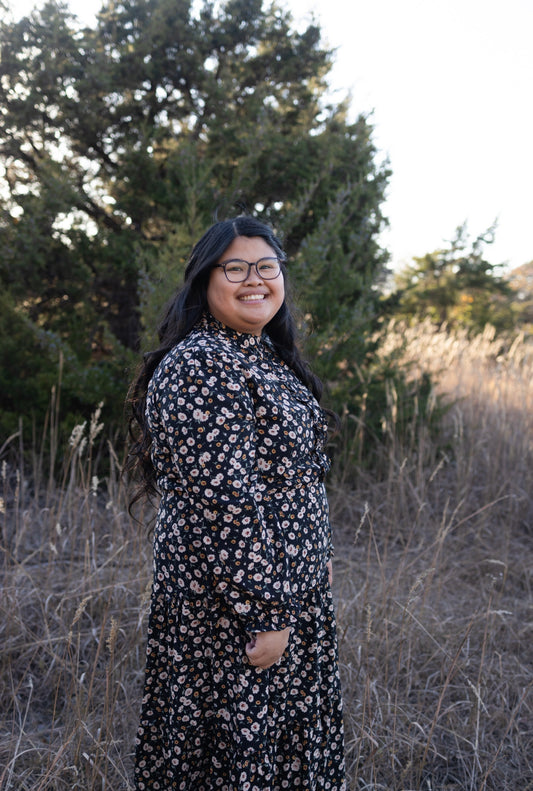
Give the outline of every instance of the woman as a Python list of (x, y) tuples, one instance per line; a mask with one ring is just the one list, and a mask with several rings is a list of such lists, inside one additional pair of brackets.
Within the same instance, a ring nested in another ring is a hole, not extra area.
[(133, 390), (133, 414), (139, 428), (133, 454), (144, 473), (144, 489), (161, 493), (154, 538), (154, 577), (148, 631), (146, 681), (137, 743), (135, 776), (136, 788), (208, 791), (344, 790), (343, 732), (334, 617), (331, 596), (331, 545), (324, 477), (327, 470), (325, 414), (318, 404), (321, 386), (302, 360), (295, 346), (294, 323), (285, 298), (286, 270), (281, 246), (269, 228), (251, 217), (242, 216), (212, 225), (192, 251), (183, 287), (169, 307), (160, 330), (161, 349), (148, 355)]

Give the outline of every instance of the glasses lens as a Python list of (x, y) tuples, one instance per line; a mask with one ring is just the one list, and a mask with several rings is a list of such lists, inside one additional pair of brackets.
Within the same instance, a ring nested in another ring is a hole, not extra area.
[(226, 263), (224, 267), (227, 278), (232, 282), (240, 282), (246, 279), (248, 271), (248, 265), (246, 262), (237, 260)]
[(260, 276), (265, 279), (274, 279), (280, 274), (280, 266), (278, 258), (262, 258), (255, 265)]

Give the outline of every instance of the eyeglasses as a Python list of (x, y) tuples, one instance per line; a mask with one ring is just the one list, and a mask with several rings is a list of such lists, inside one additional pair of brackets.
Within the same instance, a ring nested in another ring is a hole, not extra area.
[(238, 259), (233, 259), (214, 265), (223, 269), (227, 280), (234, 283), (242, 282), (248, 279), (252, 267), (254, 267), (258, 276), (262, 279), (267, 280), (272, 280), (278, 277), (281, 272), (281, 263), (279, 259), (274, 257), (264, 257), (253, 263)]

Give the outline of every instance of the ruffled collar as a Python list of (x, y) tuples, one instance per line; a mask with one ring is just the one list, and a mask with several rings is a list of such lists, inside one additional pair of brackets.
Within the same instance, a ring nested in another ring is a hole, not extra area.
[(260, 350), (264, 348), (268, 336), (265, 335), (259, 336), (253, 333), (249, 333), (238, 331), (224, 324), (217, 319), (209, 312), (205, 312), (201, 318), (199, 324), (199, 328), (203, 330), (207, 330), (236, 343), (243, 348)]

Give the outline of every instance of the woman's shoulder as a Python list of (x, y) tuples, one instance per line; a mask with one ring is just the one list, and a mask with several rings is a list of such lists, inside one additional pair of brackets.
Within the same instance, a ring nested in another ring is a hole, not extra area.
[(194, 329), (183, 339), (179, 342), (163, 357), (156, 370), (153, 379), (164, 378), (170, 374), (174, 375), (191, 371), (210, 370), (223, 368), (227, 370), (240, 371), (246, 361), (228, 339), (208, 331), (201, 326)]

